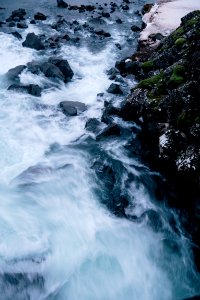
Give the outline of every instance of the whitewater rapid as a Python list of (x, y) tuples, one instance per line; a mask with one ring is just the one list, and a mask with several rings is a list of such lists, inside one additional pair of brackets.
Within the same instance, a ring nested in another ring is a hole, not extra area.
[[(60, 50), (62, 57), (67, 59), (75, 74), (72, 82), (66, 84), (52, 83), (41, 75), (34, 75), (26, 70), (19, 76), (23, 84), (35, 83), (41, 86), (53, 85), (43, 92), (40, 99), (32, 96), (7, 90), (6, 73), (10, 68), (36, 60), (41, 60), (41, 56), (34, 50), (22, 47), (21, 42), (16, 40), (12, 35), (0, 32), (0, 99), (1, 103), (0, 118), (0, 272), (0, 300), (43, 300), (117, 300), (170, 300), (181, 299), (195, 294), (198, 289), (198, 278), (195, 272), (189, 248), (189, 242), (182, 233), (176, 234), (168, 223), (168, 215), (172, 214), (175, 219), (175, 214), (165, 207), (156, 207), (146, 187), (131, 180), (128, 191), (129, 197), (133, 199), (133, 205), (129, 208), (129, 214), (139, 217), (148, 210), (155, 210), (162, 216), (163, 230), (154, 230), (147, 221), (135, 222), (114, 216), (100, 201), (103, 193), (98, 179), (92, 167), (97, 156), (91, 148), (93, 135), (88, 133), (85, 127), (87, 119), (92, 117), (101, 118), (104, 99), (97, 97), (98, 93), (105, 92), (111, 82), (105, 72), (113, 66), (117, 58), (117, 54), (114, 43), (124, 39), (123, 34), (113, 31), (115, 40), (107, 45), (103, 50), (96, 53), (90, 51), (87, 47), (63, 46)], [(139, 177), (140, 173), (134, 166), (141, 166), (140, 162), (127, 156), (123, 148), (125, 141), (113, 139), (101, 144), (100, 148), (112, 159), (120, 161), (123, 168), (120, 175), (122, 188), (130, 174)], [(82, 115), (68, 119), (58, 108), (59, 103), (65, 100), (84, 102), (88, 108)], [(31, 25), (23, 33), (23, 39), (28, 32), (41, 32), (37, 27)], [(118, 120), (124, 127), (134, 126)], [(47, 52), (46, 57), (52, 54)]]

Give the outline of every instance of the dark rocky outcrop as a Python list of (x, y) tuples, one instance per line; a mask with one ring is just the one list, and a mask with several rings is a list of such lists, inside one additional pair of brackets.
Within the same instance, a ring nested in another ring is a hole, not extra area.
[[(124, 75), (128, 74), (134, 74), (139, 81), (137, 85), (123, 103), (121, 109), (117, 112), (124, 120), (137, 122), (141, 127), (141, 131), (138, 135), (141, 145), (140, 150), (137, 154), (153, 169), (162, 173), (176, 192), (176, 198), (175, 196), (168, 199), (170, 205), (177, 207), (185, 212), (183, 221), (187, 229), (193, 237), (193, 242), (198, 245), (194, 250), (197, 265), (200, 269), (200, 252), (198, 247), (200, 246), (200, 216), (199, 212), (200, 202), (200, 97), (199, 81), (200, 77), (200, 11), (195, 11), (182, 18), (180, 27), (167, 37), (163, 38), (159, 36), (160, 41), (159, 46), (149, 47), (148, 42), (139, 44), (138, 51), (128, 60), (130, 67), (125, 71), (127, 59), (116, 64), (116, 68)], [(151, 42), (155, 37), (150, 37)], [(137, 69), (133, 67), (137, 65)]]
[(23, 47), (26, 47), (31, 48), (37, 50), (43, 50), (45, 48), (44, 45), (39, 37), (34, 33), (28, 33), (28, 34), (25, 41), (22, 43)]

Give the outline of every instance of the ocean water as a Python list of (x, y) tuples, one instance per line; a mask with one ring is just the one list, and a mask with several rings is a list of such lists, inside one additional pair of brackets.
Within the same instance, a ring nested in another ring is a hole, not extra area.
[[(0, 278), (0, 300), (7, 300), (79, 300), (176, 300), (195, 295), (199, 290), (199, 278), (195, 271), (190, 248), (190, 242), (186, 237), (179, 224), (178, 215), (165, 206), (157, 203), (155, 198), (141, 179), (143, 169), (149, 181), (152, 175), (140, 162), (137, 157), (129, 157), (125, 149), (126, 138), (109, 139), (103, 142), (96, 143), (93, 135), (84, 128), (88, 118), (101, 118), (105, 98), (96, 97), (98, 93), (105, 92), (111, 83), (106, 73), (122, 55), (114, 43), (124, 44), (124, 54), (132, 43), (133, 50), (136, 45), (136, 36), (132, 35), (125, 24), (119, 30), (111, 21), (107, 26), (114, 38), (99, 49), (89, 48), (93, 40), (85, 36), (85, 43), (78, 47), (74, 45), (63, 45), (57, 54), (68, 60), (75, 74), (71, 82), (67, 84), (52, 82), (41, 74), (35, 75), (25, 70), (20, 76), (20, 81), (25, 84), (34, 83), (49, 88), (44, 89), (40, 98), (7, 90), (8, 83), (5, 74), (11, 68), (35, 60), (40, 61), (52, 55), (52, 51), (46, 51), (42, 56), (34, 50), (22, 47), (21, 42), (5, 32), (0, 32), (0, 99), (1, 103), (0, 118)], [(108, 204), (112, 197), (110, 190), (104, 190), (104, 178), (99, 179), (93, 167), (96, 161), (104, 165), (105, 161), (118, 166), (116, 184), (122, 192), (127, 194), (130, 202), (126, 212), (130, 218), (123, 218), (115, 215), (105, 204), (105, 197)], [(64, 100), (81, 101), (87, 105), (87, 110), (79, 116), (68, 118), (58, 109), (59, 103)], [(38, 7), (49, 11), (50, 16), (45, 25), (54, 18), (54, 8), (51, 1), (42, 1)], [(134, 11), (142, 4), (138, 2), (130, 11), (121, 15), (130, 25), (135, 18)], [(24, 39), (28, 32), (43, 33), (46, 26), (30, 25), (22, 34)], [(155, 218), (152, 225), (148, 216), (148, 212), (154, 212), (156, 216), (160, 216), (160, 226), (155, 228)], [(27, 1), (15, 3), (1, 0), (0, 6), (8, 5), (17, 6), (27, 5)], [(116, 120), (127, 130), (137, 125)], [(127, 81), (124, 85), (125, 91), (131, 82)], [(173, 217), (176, 226), (171, 226), (170, 221)], [(106, 100), (111, 101), (110, 95), (105, 94)], [(114, 101), (120, 102), (123, 98), (117, 97)]]

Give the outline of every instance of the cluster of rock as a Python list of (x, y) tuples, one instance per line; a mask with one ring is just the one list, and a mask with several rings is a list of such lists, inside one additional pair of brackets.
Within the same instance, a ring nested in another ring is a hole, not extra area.
[[(98, 9), (101, 11), (102, 11), (102, 17), (109, 18), (111, 13), (116, 12), (114, 11), (118, 8), (120, 8), (123, 10), (128, 10), (130, 9), (129, 4), (132, 2), (128, 0), (123, 0), (123, 3), (119, 5), (114, 2), (111, 2), (110, 5), (110, 10), (105, 11), (102, 4), (101, 6), (101, 4), (97, 7), (93, 5), (70, 5), (63, 0), (57, 0), (57, 6), (60, 8), (66, 8), (70, 10), (76, 10), (80, 13), (82, 13), (88, 11), (90, 12), (95, 10)], [(106, 2), (104, 5), (105, 7), (109, 7), (109, 6)]]

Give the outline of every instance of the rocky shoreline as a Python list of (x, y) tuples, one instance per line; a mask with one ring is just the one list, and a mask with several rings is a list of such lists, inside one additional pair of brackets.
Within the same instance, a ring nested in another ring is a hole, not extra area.
[(200, 221), (199, 215), (200, 197), (200, 114), (199, 116), (200, 108), (199, 100), (200, 94), (199, 84), (200, 54), (199, 50), (200, 30), (200, 11), (194, 11), (182, 18), (180, 27), (165, 38), (160, 34), (151, 35), (147, 42), (140, 41), (137, 52), (128, 60), (119, 62), (116, 65), (117, 70), (124, 76), (128, 74), (134, 74), (139, 82), (122, 104), (119, 110), (112, 107), (105, 108), (104, 116), (113, 115), (120, 116), (123, 120), (136, 122), (141, 127), (141, 131), (138, 135), (140, 142), (139, 150), (133, 146), (133, 151), (140, 156), (142, 161), (146, 164), (153, 170), (159, 171), (166, 179), (171, 191), (168, 197), (168, 203), (173, 207), (180, 209), (183, 223), (191, 236), (195, 245), (194, 247), (195, 257), (198, 268), (200, 267), (199, 254), (200, 239), (199, 241)]

